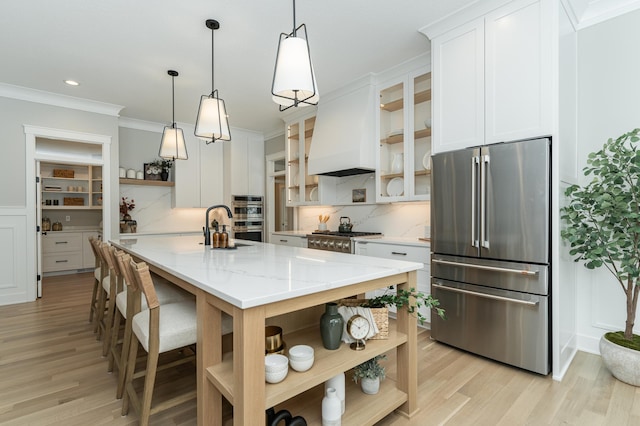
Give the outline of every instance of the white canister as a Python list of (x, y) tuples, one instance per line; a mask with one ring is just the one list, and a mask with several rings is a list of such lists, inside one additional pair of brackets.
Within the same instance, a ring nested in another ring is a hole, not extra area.
[(331, 378), (324, 383), (325, 391), (325, 395), (329, 388), (333, 388), (336, 390), (336, 394), (341, 402), (341, 414), (344, 414), (345, 410), (345, 373), (341, 373)]
[(125, 178), (126, 176), (126, 172), (125, 168), (120, 167), (119, 170), (119, 177), (121, 178)]
[(133, 169), (128, 169), (126, 175), (127, 178), (131, 179), (135, 179), (136, 177), (136, 171)]
[(136, 174), (136, 179), (140, 180), (144, 179), (144, 173), (141, 171), (137, 171)]
[(328, 388), (324, 397), (322, 401), (322, 426), (341, 426), (341, 404), (339, 399), (334, 388)]

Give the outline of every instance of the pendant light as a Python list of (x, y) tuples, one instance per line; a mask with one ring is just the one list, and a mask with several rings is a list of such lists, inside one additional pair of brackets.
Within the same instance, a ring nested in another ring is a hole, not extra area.
[(211, 19), (207, 19), (206, 26), (211, 30), (212, 36), (212, 91), (210, 95), (205, 95), (201, 96), (194, 135), (197, 137), (205, 140), (207, 144), (215, 142), (216, 140), (231, 141), (231, 136), (224, 100), (220, 98), (214, 84), (214, 36), (215, 30), (219, 29), (220, 25), (218, 21)]
[(279, 110), (283, 111), (292, 107), (317, 105), (319, 98), (314, 70), (313, 71), (305, 23), (296, 28), (295, 0), (293, 0), (293, 29), (291, 33), (281, 33), (279, 41), (271, 92), (274, 100), (279, 105)]
[(159, 157), (174, 160), (179, 159), (184, 160), (188, 159), (188, 156), (184, 137), (183, 130), (176, 126), (175, 117), (175, 93), (174, 80), (179, 74), (177, 71), (171, 70), (166, 71), (172, 77), (172, 125), (164, 127), (159, 153)]

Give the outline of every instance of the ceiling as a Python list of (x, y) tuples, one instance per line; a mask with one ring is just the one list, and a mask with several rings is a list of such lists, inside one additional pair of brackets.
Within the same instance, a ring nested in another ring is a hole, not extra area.
[[(219, 20), (221, 28), (215, 32), (215, 86), (226, 103), (231, 126), (274, 134), (283, 129), (282, 114), (271, 99), (270, 90), (279, 34), (291, 31), (293, 23), (293, 4), (291, 0), (190, 0), (181, 2), (164, 0), (41, 0), (15, 1), (3, 2), (0, 24), (4, 35), (0, 44), (0, 82), (24, 87), (125, 106), (120, 116), (160, 123), (171, 122), (171, 79), (166, 72), (171, 68), (181, 73), (175, 80), (176, 100), (176, 121), (194, 124), (200, 96), (211, 92), (211, 31), (205, 25), (205, 19)], [(320, 97), (370, 72), (378, 73), (430, 50), (429, 40), (417, 30), (477, 0), (296, 0), (297, 24), (306, 23)], [(81, 86), (71, 87), (62, 82), (66, 79), (78, 80)]]

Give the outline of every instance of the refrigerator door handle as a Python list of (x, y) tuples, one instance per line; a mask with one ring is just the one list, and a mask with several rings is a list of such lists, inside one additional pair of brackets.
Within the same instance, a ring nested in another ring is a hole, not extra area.
[(487, 238), (486, 222), (487, 212), (487, 196), (486, 192), (487, 188), (487, 184), (486, 184), (490, 159), (489, 160), (489, 155), (482, 155), (482, 161), (483, 163), (480, 168), (481, 172), (481, 182), (480, 195), (481, 199), (480, 216), (480, 236), (481, 244), (483, 248), (489, 248), (489, 242)]
[(471, 169), (471, 247), (478, 247), (479, 242), (477, 238), (475, 226), (476, 224), (476, 195), (477, 189), (476, 185), (477, 173), (479, 162), (479, 156), (473, 156), (471, 160), (472, 160)]
[(456, 288), (434, 283), (433, 286), (438, 288), (442, 290), (471, 295), (489, 299), (526, 305), (529, 306), (537, 306), (539, 302), (535, 301), (529, 301), (514, 299), (506, 297), (494, 295), (483, 293), (467, 290)]
[(538, 271), (519, 269), (505, 268), (493, 266), (479, 265), (473, 264), (453, 262), (444, 260), (432, 259), (430, 263), (435, 263), (460, 267), (460, 266), (490, 271), (512, 273), (521, 275), (534, 276), (538, 275)]

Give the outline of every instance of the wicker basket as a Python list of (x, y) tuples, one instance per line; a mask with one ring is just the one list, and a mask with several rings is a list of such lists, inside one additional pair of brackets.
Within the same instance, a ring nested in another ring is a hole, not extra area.
[(64, 206), (84, 206), (84, 198), (78, 197), (64, 197), (63, 202)]
[[(365, 308), (371, 310), (375, 322), (379, 332), (370, 339), (375, 340), (388, 339), (389, 329), (389, 323), (388, 310), (387, 306), (382, 308)], [(367, 299), (341, 299), (336, 302), (340, 306), (356, 307), (361, 306), (367, 302)]]
[(53, 172), (53, 177), (68, 178), (74, 178), (74, 170), (64, 169), (54, 169)]

